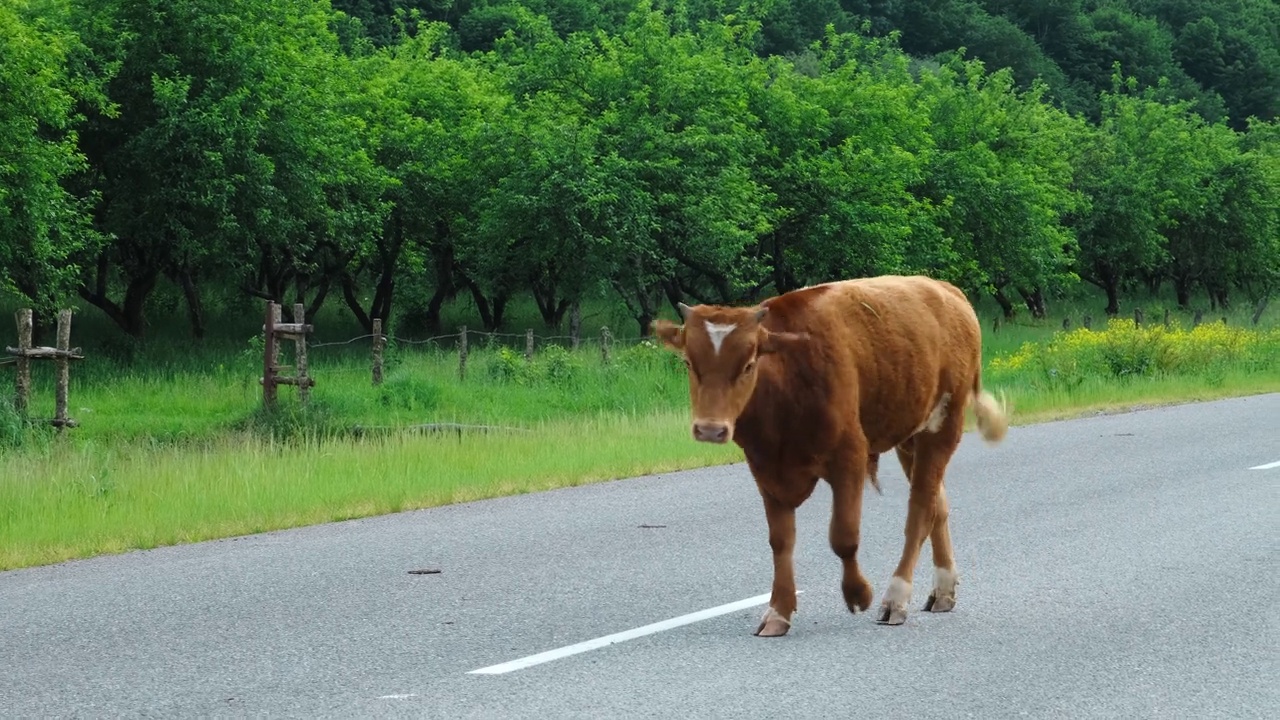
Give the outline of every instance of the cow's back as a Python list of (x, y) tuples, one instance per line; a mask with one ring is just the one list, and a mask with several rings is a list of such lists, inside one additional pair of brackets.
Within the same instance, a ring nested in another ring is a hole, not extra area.
[(954, 285), (922, 276), (883, 276), (828, 283), (782, 295), (769, 301), (770, 311), (764, 324), (772, 329), (806, 332), (814, 343), (812, 351), (788, 366), (788, 384), (819, 382), (827, 394), (828, 409), (859, 420), (872, 452), (885, 452), (919, 430), (941, 400), (947, 404), (967, 402), (980, 362), (980, 327), (967, 297)]

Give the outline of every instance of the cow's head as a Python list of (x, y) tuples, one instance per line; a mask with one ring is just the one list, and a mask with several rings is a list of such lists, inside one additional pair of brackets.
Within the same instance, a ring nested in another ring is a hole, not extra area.
[(787, 345), (803, 340), (804, 335), (769, 331), (761, 323), (768, 310), (768, 306), (738, 308), (700, 305), (692, 307), (679, 303), (683, 324), (678, 325), (664, 319), (653, 322), (653, 331), (665, 346), (681, 353), (688, 369), (693, 420), (692, 430), (695, 440), (722, 444), (732, 439), (735, 422), (748, 403), (756, 387), (758, 363), (761, 357), (784, 350)]

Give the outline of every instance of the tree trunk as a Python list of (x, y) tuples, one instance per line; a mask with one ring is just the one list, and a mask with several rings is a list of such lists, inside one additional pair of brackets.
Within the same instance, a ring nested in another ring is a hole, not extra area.
[(141, 276), (130, 280), (126, 290), (123, 309), (123, 314), (126, 332), (133, 337), (140, 339), (145, 336), (145, 304), (156, 285), (159, 273), (154, 270), (148, 270)]
[(155, 287), (159, 274), (157, 270), (151, 269), (144, 271), (142, 275), (129, 280), (122, 306), (116, 303), (106, 296), (107, 274), (109, 267), (109, 262), (103, 254), (99, 257), (95, 287), (91, 289), (82, 285), (78, 288), (78, 292), (83, 299), (97, 307), (130, 336), (141, 339), (145, 333), (145, 320), (144, 311), (146, 301)]
[(772, 257), (773, 261), (772, 280), (776, 293), (781, 294), (797, 288), (799, 286), (786, 264), (784, 252), (785, 246), (778, 232), (772, 234)]
[(1189, 277), (1184, 274), (1179, 274), (1174, 277), (1174, 286), (1177, 304), (1180, 308), (1187, 309), (1190, 303), (1190, 292), (1192, 283)]
[(561, 299), (557, 300), (556, 291), (553, 285), (543, 285), (539, 283), (533, 287), (532, 292), (540, 314), (546, 326), (551, 329), (558, 330), (571, 303), (569, 299)]
[(1112, 280), (1107, 282), (1104, 288), (1108, 303), (1105, 309), (1106, 314), (1110, 316), (1115, 316), (1119, 314), (1118, 293), (1118, 281)]
[(652, 331), (652, 324), (655, 318), (655, 315), (641, 311), (636, 317), (639, 327), (641, 337), (648, 337)]
[(367, 332), (371, 332), (372, 326), (371, 318), (366, 314), (356, 294), (356, 290), (354, 281), (349, 273), (344, 273), (341, 281), (344, 299), (347, 305), (357, 319), (361, 326)]
[(446, 299), (448, 294), (444, 287), (437, 286), (427, 305), (425, 313), (425, 319), (428, 333), (435, 335), (442, 333), (441, 311), (443, 303)]
[(206, 332), (204, 310), (198, 288), (190, 272), (183, 269), (178, 275), (187, 305), (188, 317), (193, 337), (198, 340), (203, 340)]
[(322, 280), (318, 289), (307, 309), (307, 318), (315, 318), (326, 300), (328, 291), (331, 286), (331, 276), (326, 275)]
[(1002, 310), (1003, 317), (1007, 320), (1013, 319), (1015, 314), (1013, 305), (1009, 298), (1004, 293), (1002, 288), (997, 288), (993, 293), (994, 298)]
[(503, 327), (505, 310), (509, 299), (509, 295), (505, 293), (498, 293), (491, 300), (493, 325), (489, 330), (496, 331)]
[(477, 283), (465, 275), (461, 278), (471, 293), (477, 309), (481, 316), (482, 326), (487, 330), (492, 331), (494, 328), (493, 313), (491, 312), (489, 300)]
[(635, 284), (633, 291), (628, 292), (617, 279), (611, 279), (610, 283), (621, 298), (631, 314), (639, 324), (641, 337), (649, 337), (652, 331), (651, 325), (657, 314), (656, 308), (660, 297), (656, 295), (654, 288), (646, 288), (640, 283)]
[(1038, 286), (1029, 292), (1024, 288), (1018, 286), (1017, 291), (1022, 298), (1033, 318), (1043, 320), (1047, 315), (1047, 313), (1042, 289)]

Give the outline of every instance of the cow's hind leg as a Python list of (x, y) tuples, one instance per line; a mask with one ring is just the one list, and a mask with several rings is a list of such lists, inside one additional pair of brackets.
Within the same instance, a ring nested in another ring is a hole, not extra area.
[(842, 562), (842, 594), (850, 612), (855, 613), (866, 610), (870, 607), (873, 597), (872, 587), (859, 570), (857, 559), (860, 536), (860, 528), (864, 483), (868, 480), (867, 454), (859, 452), (851, 455), (848, 461), (830, 474), (829, 483), (832, 489), (833, 504), (829, 530), (829, 542), (833, 551)]
[(930, 539), (934, 565), (934, 587), (923, 608), (927, 612), (948, 612), (955, 607), (959, 579), (954, 560), (948, 522), (949, 506), (946, 495), (945, 482), (939, 486), (936, 501), (934, 523)]
[[(936, 433), (926, 432), (916, 435), (908, 445), (898, 451), (911, 485), (905, 526), (903, 551), (898, 565), (882, 599), (878, 622), (893, 625), (905, 623), (912, 590), (912, 580), (916, 564), (925, 539), (941, 537), (935, 528), (938, 524), (940, 506), (945, 469), (960, 440), (962, 433), (962, 414), (952, 413)], [(935, 566), (939, 559), (938, 552), (945, 548), (944, 560), (951, 571), (949, 532), (941, 549), (935, 546)], [(954, 604), (954, 586), (952, 589), (952, 604)], [(945, 518), (942, 527), (945, 533)]]

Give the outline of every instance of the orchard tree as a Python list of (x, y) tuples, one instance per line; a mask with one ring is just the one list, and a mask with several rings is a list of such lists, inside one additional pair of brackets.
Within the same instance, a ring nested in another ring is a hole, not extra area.
[(1152, 90), (1139, 91), (1135, 79), (1122, 77), (1116, 72), (1113, 90), (1101, 96), (1103, 116), (1099, 130), (1075, 145), (1076, 182), (1088, 198), (1090, 212), (1073, 220), (1080, 246), (1079, 274), (1107, 294), (1106, 314), (1117, 315), (1121, 288), (1161, 269), (1170, 257), (1166, 232), (1176, 224), (1175, 212), (1195, 208), (1202, 200), (1202, 175), (1193, 138), (1197, 121), (1188, 102), (1166, 104), (1154, 99)]
[(970, 272), (960, 280), (963, 285), (992, 293), (1007, 318), (1015, 314), (1011, 292), (1019, 293), (1035, 318), (1045, 317), (1045, 290), (1070, 284), (1076, 278), (1071, 271), (1075, 242), (1062, 217), (1074, 209), (1079, 199), (1069, 186), (1072, 168), (1066, 157), (1077, 136), (1078, 124), (1043, 100), (1045, 87), (1037, 83), (1029, 92), (1018, 94), (1008, 69), (987, 75), (979, 61), (962, 62), (957, 58), (933, 72), (921, 73), (920, 111), (930, 119), (933, 148), (921, 189), (940, 209), (936, 219), (944, 235), (953, 239), (961, 256), (971, 260)]
[(761, 181), (770, 190), (771, 230), (761, 238), (761, 255), (771, 262), (774, 289), (782, 291), (835, 278), (877, 274), (931, 271), (946, 273), (948, 245), (936, 236), (922, 243), (919, 229), (927, 225), (932, 210), (927, 200), (918, 199), (910, 190), (922, 180), (929, 145), (928, 118), (916, 112), (912, 102), (916, 89), (903, 56), (888, 54), (880, 44), (855, 35), (831, 33), (800, 63), (774, 58), (768, 63), (768, 77), (753, 84), (752, 112), (761, 118), (765, 148), (755, 166)]
[[(370, 181), (367, 171), (353, 165), (360, 157), (350, 123), (335, 114), (332, 103), (342, 76), (336, 40), (326, 24), (332, 17), (325, 0), (243, 0), (172, 3), (159, 0), (117, 0), (96, 5), (95, 21), (111, 30), (88, 33), (99, 63), (120, 63), (108, 86), (108, 96), (120, 109), (118, 115), (91, 113), (81, 137), (102, 199), (95, 216), (98, 228), (115, 236), (112, 244), (90, 258), (80, 294), (135, 337), (145, 332), (144, 306), (162, 276), (182, 287), (196, 336), (202, 333), (200, 286), (203, 281), (253, 274), (257, 281), (252, 289), (279, 300), (283, 279), (313, 263), (316, 250), (329, 242), (345, 242), (370, 220), (365, 204), (370, 193), (352, 187)], [(281, 270), (281, 248), (288, 250)]]
[[(416, 36), (360, 61), (362, 113), (366, 125), (368, 149), (378, 166), (393, 180), (382, 198), (391, 208), (383, 229), (369, 238), (343, 279), (344, 298), (366, 330), (375, 316), (386, 321), (391, 315), (395, 283), (405, 281), (432, 288), (424, 309), (428, 331), (439, 332), (442, 304), (457, 292), (457, 280), (471, 277), (460, 270), (458, 254), (464, 232), (473, 224), (478, 200), (490, 186), (488, 142), (511, 102), (489, 68), (450, 49), (448, 27), (436, 22), (422, 27)], [(480, 306), (492, 326), (492, 305), (482, 292)]]
[(68, 8), (59, 3), (8, 2), (0, 5), (0, 239), (0, 286), (23, 297), (35, 308), (38, 320), (73, 295), (79, 269), (75, 262), (76, 255), (94, 250), (102, 240), (90, 226), (91, 194), (79, 190), (76, 176), (87, 168), (75, 129), (79, 105), (91, 106), (104, 113), (112, 113), (93, 78), (77, 73), (73, 63), (85, 50), (68, 24)]

